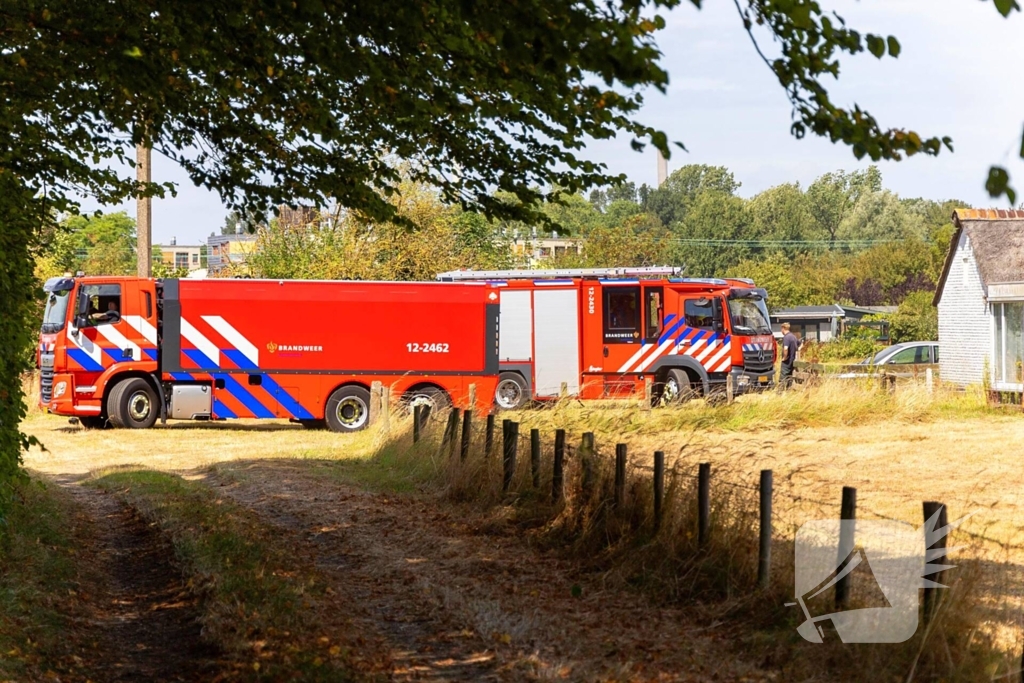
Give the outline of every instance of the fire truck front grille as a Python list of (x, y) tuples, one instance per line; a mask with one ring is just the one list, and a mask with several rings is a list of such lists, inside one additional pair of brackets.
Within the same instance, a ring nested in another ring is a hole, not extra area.
[(40, 392), (42, 402), (48, 403), (52, 400), (53, 379), (54, 371), (45, 369), (41, 371), (40, 380)]
[(772, 354), (770, 350), (745, 350), (743, 354), (744, 360), (744, 370), (749, 373), (770, 373), (773, 369), (773, 365)]

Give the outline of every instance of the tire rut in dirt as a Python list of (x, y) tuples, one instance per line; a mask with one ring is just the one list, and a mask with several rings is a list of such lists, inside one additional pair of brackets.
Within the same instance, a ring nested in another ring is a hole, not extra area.
[(61, 481), (63, 485), (89, 514), (93, 523), (93, 547), (85, 550), (93, 555), (88, 559), (94, 578), (99, 584), (92, 587), (92, 615), (81, 638), (87, 645), (96, 644), (82, 650), (91, 680), (107, 682), (136, 681), (200, 681), (214, 679), (218, 669), (216, 649), (202, 640), (197, 602), (184, 583), (181, 572), (174, 561), (174, 550), (168, 540), (130, 508), (111, 495)]
[(403, 556), (397, 563), (381, 562), (375, 551), (388, 545), (388, 539), (375, 537), (369, 545), (366, 538), (352, 529), (338, 536), (311, 532), (317, 525), (315, 518), (308, 517), (302, 505), (291, 507), (285, 501), (253, 493), (236, 486), (222, 485), (219, 491), (258, 514), (264, 521), (307, 547), (312, 553), (316, 567), (333, 581), (337, 594), (344, 597), (345, 608), (352, 616), (355, 623), (385, 641), (392, 667), (388, 678), (395, 681), (482, 682), (502, 680), (498, 661), (479, 638), (466, 636), (458, 625), (446, 618), (445, 609), (424, 592)]

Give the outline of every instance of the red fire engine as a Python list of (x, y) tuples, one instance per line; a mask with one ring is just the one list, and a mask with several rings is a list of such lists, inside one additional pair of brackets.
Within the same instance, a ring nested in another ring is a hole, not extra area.
[(400, 400), (467, 407), (475, 384), (477, 412), (489, 412), (497, 381), (498, 364), (497, 345), (500, 290), (482, 283), (311, 282), (307, 281), (141, 279), (132, 277), (51, 278), (44, 286), (48, 294), (38, 358), (41, 371), (41, 405), (52, 413), (76, 417), (87, 427), (149, 428), (159, 419), (281, 418), (342, 432), (360, 430), (368, 424), (371, 382), (380, 381)]
[(766, 306), (767, 293), (749, 280), (682, 278), (678, 267), (483, 271), (454, 271), (437, 275), (439, 281), (481, 281), (502, 288), (499, 353), (501, 371), (495, 401), (503, 409), (518, 407), (530, 399), (555, 399), (563, 394), (588, 399), (633, 396), (644, 391), (646, 378), (652, 378), (656, 396), (672, 402), (693, 394), (707, 395), (732, 383), (735, 394), (772, 387), (776, 347)]

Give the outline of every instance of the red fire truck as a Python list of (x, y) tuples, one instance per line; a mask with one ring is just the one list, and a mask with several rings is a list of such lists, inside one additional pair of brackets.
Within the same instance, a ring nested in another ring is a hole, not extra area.
[(555, 399), (564, 394), (586, 399), (633, 396), (644, 391), (647, 378), (651, 378), (656, 397), (668, 401), (724, 390), (730, 381), (736, 394), (772, 387), (776, 347), (766, 306), (767, 293), (749, 280), (682, 278), (678, 267), (484, 271), (454, 271), (437, 275), (437, 280), (486, 282), (502, 289), (499, 351), (501, 372), (495, 402), (504, 409), (516, 408), (530, 399)]
[(468, 406), (475, 385), (477, 412), (489, 413), (497, 381), (500, 290), (483, 283), (312, 282), (306, 281), (144, 279), (132, 277), (77, 277), (49, 279), (38, 361), (41, 372), (41, 405), (52, 413), (75, 417), (88, 427), (149, 428), (159, 419), (282, 418), (339, 432), (356, 431), (368, 425), (371, 382), (381, 381), (397, 400)]

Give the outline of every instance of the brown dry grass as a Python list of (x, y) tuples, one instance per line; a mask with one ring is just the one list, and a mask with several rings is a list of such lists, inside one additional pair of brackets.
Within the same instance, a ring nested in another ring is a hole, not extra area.
[[(505, 415), (520, 421), (519, 515), (541, 524), (552, 510), (527, 485), (529, 428), (541, 429), (547, 464), (555, 427), (567, 428), (574, 446), (583, 431), (596, 431), (599, 451), (610, 456), (614, 442), (628, 443), (631, 462), (642, 482), (654, 450), (664, 450), (679, 469), (680, 510), (673, 539), (677, 547), (651, 546), (643, 553), (633, 551), (633, 533), (645, 527), (648, 489), (640, 482), (630, 496), (636, 502), (624, 521), (593, 514), (579, 501), (571, 500), (568, 509), (578, 514), (555, 518), (583, 552), (601, 548), (608, 560), (620, 561), (626, 578), (638, 576), (628, 561), (671, 564), (668, 558), (688, 552), (685, 529), (692, 526), (685, 512), (692, 499), (692, 483), (685, 475), (695, 473), (697, 461), (712, 461), (716, 479), (755, 487), (760, 468), (774, 469), (776, 485), (776, 535), (784, 541), (803, 520), (836, 515), (842, 485), (857, 486), (860, 517), (887, 516), (920, 525), (922, 500), (945, 501), (953, 518), (970, 511), (978, 511), (966, 527), (1009, 544), (1020, 544), (1022, 478), (1015, 454), (1024, 429), (1020, 416), (990, 409), (979, 394), (926, 393), (922, 387), (902, 386), (891, 396), (871, 385), (829, 384), (779, 395), (743, 397), (731, 406), (709, 406), (703, 402), (648, 413), (626, 404), (601, 405), (566, 402), (552, 408)], [(412, 453), (408, 447), (408, 421), (392, 420), (398, 440), (384, 446), (376, 434), (341, 436), (278, 423), (237, 423), (226, 425), (174, 425), (142, 433), (80, 430), (52, 417), (33, 414), (25, 428), (47, 445), (50, 451), (25, 454), (28, 467), (51, 473), (84, 472), (116, 465), (139, 464), (156, 469), (183, 471), (231, 460), (270, 458), (305, 458), (366, 464), (365, 469), (341, 469), (361, 482), (389, 487), (410, 479), (410, 461), (418, 463), (414, 482), (440, 482), (456, 499), (502, 503), (494, 514), (508, 518), (508, 499), (500, 496), (497, 455), (488, 462), (470, 461), (461, 472), (447, 470), (431, 445)], [(971, 551), (980, 557), (972, 594), (983, 612), (984, 631), (1006, 646), (1018, 650), (1019, 623), (1005, 614), (1019, 612), (1024, 552), (982, 543)], [(723, 557), (750, 575), (750, 553), (736, 545), (736, 554)], [(751, 509), (753, 495), (749, 489), (737, 489), (732, 505)], [(735, 526), (735, 539), (750, 536), (751, 520), (740, 516)], [(709, 586), (729, 599), (730, 586)], [(376, 479), (366, 473), (384, 469), (391, 474)], [(721, 501), (726, 494), (721, 484), (713, 492)], [(573, 462), (566, 482), (579, 475)], [(666, 571), (646, 573), (648, 577), (669, 576)], [(777, 568), (785, 581), (784, 562)], [(963, 611), (949, 619), (965, 619)]]

